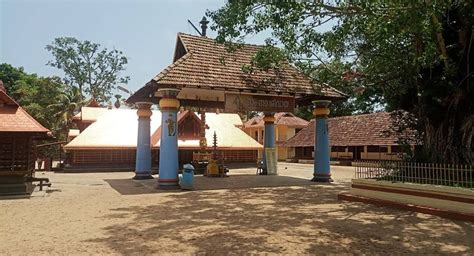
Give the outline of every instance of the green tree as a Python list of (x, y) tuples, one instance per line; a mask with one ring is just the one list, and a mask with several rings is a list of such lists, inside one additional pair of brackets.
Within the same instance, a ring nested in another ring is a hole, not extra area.
[(290, 60), (310, 75), (346, 92), (352, 91), (349, 112), (367, 112), (383, 107), (388, 111), (403, 109), (415, 115), (413, 127), (417, 129), (423, 140), (423, 151), (416, 155), (419, 159), (438, 162), (473, 163), (474, 142), (473, 83), (474, 49), (473, 45), (474, 5), (473, 1), (358, 1), (230, 1), (221, 9), (208, 13), (214, 22), (212, 27), (218, 31), (217, 42), (242, 42), (246, 35), (259, 33), (265, 30), (271, 31), (273, 41), (282, 45)]
[(66, 136), (66, 134), (72, 126), (72, 120), (74, 116), (80, 108), (85, 102), (82, 97), (78, 88), (73, 86), (65, 88), (56, 98), (56, 103), (48, 105), (48, 108), (54, 117), (57, 122), (58, 131), (62, 132), (63, 136)]
[(57, 130), (57, 121), (47, 107), (55, 102), (55, 97), (60, 94), (60, 93), (64, 86), (60, 82), (60, 78), (56, 77), (47, 78), (39, 77), (35, 75), (28, 75), (15, 82), (16, 91), (12, 95), (20, 105), (41, 124), (54, 132)]
[(63, 37), (59, 38), (55, 38), (53, 42), (45, 47), (53, 55), (54, 59), (48, 62), (47, 65), (61, 69), (65, 75), (64, 82), (69, 85), (78, 87), (82, 97), (86, 94), (91, 95), (99, 102), (103, 103), (109, 101), (112, 95), (112, 91), (117, 83), (122, 83), (126, 84), (129, 80), (129, 76), (122, 76), (120, 73), (125, 70), (125, 67), (128, 61), (122, 52), (114, 49), (110, 51), (99, 44), (88, 41), (81, 41), (75, 38), (69, 37)]
[(64, 88), (60, 78), (56, 77), (40, 77), (35, 74), (27, 74), (21, 67), (17, 68), (5, 63), (0, 65), (0, 78), (4, 83), (8, 94), (15, 100), (33, 117), (40, 123), (47, 128), (53, 131), (57, 130), (57, 121), (50, 110), (48, 108), (49, 105), (56, 103), (56, 98)]
[(23, 77), (27, 75), (24, 71), (22, 67), (17, 68), (12, 66), (11, 65), (6, 63), (2, 63), (1, 65), (0, 63), (0, 80), (2, 80), (5, 86), (7, 93), (7, 94), (12, 95), (16, 91), (15, 82), (22, 79)]

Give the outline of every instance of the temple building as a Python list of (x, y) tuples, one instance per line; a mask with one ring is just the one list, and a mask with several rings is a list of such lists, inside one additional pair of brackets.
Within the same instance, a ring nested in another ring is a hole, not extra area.
[(73, 116), (72, 121), (77, 127), (79, 131), (80, 132), (84, 131), (87, 127), (96, 121), (97, 121), (98, 117), (107, 112), (111, 108), (101, 107), (100, 107), (94, 99), (91, 99), (88, 105), (81, 107), (80, 112)]
[(33, 118), (15, 101), (7, 95), (3, 82), (0, 79), (0, 195), (29, 195), (34, 187), (31, 184), (31, 180), (34, 170), (36, 158), (36, 141), (50, 137), (50, 131), (44, 127)]
[[(86, 118), (88, 126), (64, 147), (68, 155), (68, 164), (74, 168), (80, 167), (120, 169), (133, 171), (136, 163), (137, 139), (138, 127), (136, 122), (137, 118), (137, 110), (129, 109), (115, 109), (82, 107), (84, 113), (76, 115), (76, 122), (80, 123)], [(255, 161), (257, 157), (257, 151), (263, 147), (239, 128), (243, 125), (241, 119), (237, 114), (215, 113), (205, 113), (205, 120), (206, 128), (205, 135), (208, 142), (212, 142), (212, 137), (215, 131), (218, 139), (218, 147), (227, 162)], [(177, 124), (177, 131), (172, 131), (178, 135), (179, 160), (180, 164), (192, 162), (193, 152), (200, 150), (200, 142), (201, 116), (191, 111), (185, 110), (178, 113)], [(161, 121), (163, 112), (151, 110), (149, 136), (150, 142), (152, 163), (155, 168), (159, 163), (159, 152), (162, 129)]]
[[(263, 112), (264, 130), (263, 170), (261, 174), (272, 175), (278, 174), (275, 132), (275, 112), (293, 112), (296, 106), (314, 105), (314, 115), (318, 123), (326, 124), (330, 102), (346, 100), (346, 95), (327, 85), (317, 84), (288, 61), (282, 61), (278, 67), (264, 70), (252, 66), (255, 54), (266, 47), (247, 44), (240, 44), (232, 50), (210, 38), (206, 37), (207, 21), (205, 17), (200, 22), (202, 30), (199, 36), (178, 33), (172, 63), (158, 74), (125, 101), (129, 104), (135, 104), (138, 108), (137, 161), (134, 178), (139, 179), (152, 178), (150, 171), (149, 147), (150, 107), (157, 103), (162, 114), (162, 124), (177, 124), (178, 112), (181, 107), (203, 109), (207, 112), (237, 113), (250, 111)], [(159, 162), (158, 186), (164, 189), (178, 187), (178, 172), (180, 168), (178, 158), (178, 137), (172, 132), (177, 128), (172, 125), (162, 125), (159, 158), (168, 160)], [(322, 129), (317, 131), (320, 152), (316, 156), (313, 181), (320, 182), (331, 182), (327, 132)], [(244, 65), (251, 69), (243, 69)], [(247, 137), (251, 137), (241, 130)]]
[[(399, 136), (393, 132), (397, 125), (390, 112), (379, 112), (377, 113), (328, 118), (329, 142), (331, 149), (330, 156), (332, 160), (400, 160), (405, 151), (399, 143)], [(290, 151), (295, 153), (289, 157), (297, 160), (310, 160), (314, 159), (315, 123), (313, 119), (308, 125), (294, 136), (284, 143), (285, 147), (294, 148)], [(410, 147), (413, 149), (415, 145), (415, 136), (413, 132), (409, 131), (403, 134), (405, 140), (410, 141)]]
[[(294, 155), (294, 152), (290, 152), (295, 148), (287, 148), (284, 144), (288, 139), (292, 137), (298, 132), (307, 126), (309, 122), (303, 119), (296, 116), (293, 113), (285, 112), (274, 113), (275, 123), (275, 134), (277, 157), (278, 161), (284, 161)], [(249, 135), (263, 145), (264, 135), (264, 124), (263, 115), (258, 115), (253, 117), (244, 123), (243, 130)], [(259, 158), (261, 158), (263, 154), (262, 150), (259, 150)]]

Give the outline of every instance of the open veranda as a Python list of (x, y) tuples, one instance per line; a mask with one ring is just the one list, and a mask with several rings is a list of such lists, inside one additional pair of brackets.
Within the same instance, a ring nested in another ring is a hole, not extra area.
[(474, 223), (451, 220), (430, 215), (353, 202), (337, 201), (337, 194), (348, 190), (354, 173), (353, 167), (332, 166), (334, 183), (311, 183), (313, 165), (281, 163), (279, 167), (279, 176), (256, 176), (254, 167), (232, 166), (229, 178), (208, 178), (200, 176), (195, 177), (196, 190), (184, 192), (155, 190), (156, 180), (137, 181), (130, 179), (134, 174), (124, 172), (64, 174), (60, 173), (37, 173), (37, 177), (44, 176), (50, 178), (54, 186), (41, 192), (36, 190), (30, 199), (0, 200), (0, 254), (139, 254), (211, 254), (215, 255), (259, 253), (300, 254), (334, 253), (339, 254), (461, 254), (474, 255)]

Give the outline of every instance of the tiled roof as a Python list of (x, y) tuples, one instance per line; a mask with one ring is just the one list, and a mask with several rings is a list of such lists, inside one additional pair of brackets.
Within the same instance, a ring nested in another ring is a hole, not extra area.
[(217, 144), (220, 149), (228, 148), (237, 149), (260, 149), (264, 147), (260, 144), (242, 130), (240, 128), (236, 127), (234, 122), (229, 122), (229, 120), (239, 118), (237, 114), (222, 113), (218, 114), (214, 113), (206, 113), (206, 123), (209, 127), (209, 129), (206, 129), (206, 138), (209, 146), (213, 145), (212, 144), (214, 131), (216, 132), (217, 138)]
[(2, 91), (6, 93), (6, 88), (5, 88), (2, 80), (0, 80), (0, 91)]
[[(112, 109), (101, 116), (93, 123), (63, 148), (67, 150), (81, 149), (118, 148), (135, 148), (137, 141), (137, 119), (136, 110), (124, 109)], [(218, 146), (222, 149), (226, 148), (241, 149), (258, 149), (263, 147), (257, 142), (240, 129), (235, 126), (233, 121), (228, 121), (236, 119), (237, 114), (224, 114), (206, 113), (206, 124), (210, 128), (206, 130), (206, 137), (209, 145), (211, 144), (214, 130), (218, 137)], [(161, 118), (161, 111), (153, 111), (151, 118), (151, 125), (150, 129), (151, 143), (153, 147), (159, 147)], [(199, 140), (178, 140), (178, 146), (181, 148), (199, 148)], [(178, 114), (178, 122), (190, 113), (186, 111)], [(192, 111), (190, 114), (195, 115)], [(231, 117), (228, 115), (236, 115)]]
[(81, 112), (80, 112), (73, 117), (73, 120), (80, 120), (84, 122), (95, 122), (98, 118), (99, 117), (105, 113), (109, 112), (109, 108), (99, 107), (81, 107)]
[[(123, 109), (113, 109), (108, 111), (102, 115), (93, 123), (64, 147), (65, 149), (84, 148), (127, 148), (136, 147), (138, 126), (136, 110)], [(161, 120), (161, 113), (158, 111), (153, 111), (153, 115), (151, 117), (151, 122), (150, 126), (152, 132), (158, 129)]]
[(0, 90), (0, 132), (28, 132), (47, 133), (50, 131), (44, 127), (39, 123), (32, 117), (11, 98), (8, 96), (4, 90)]
[(145, 100), (158, 89), (167, 87), (178, 88), (188, 87), (231, 90), (248, 90), (253, 92), (298, 95), (302, 97), (316, 95), (327, 98), (345, 98), (344, 94), (331, 87), (316, 84), (290, 64), (286, 63), (278, 70), (263, 71), (255, 70), (251, 75), (243, 72), (242, 67), (249, 64), (253, 56), (262, 46), (245, 44), (233, 52), (229, 52), (223, 44), (218, 44), (211, 38), (178, 33), (175, 56), (175, 62), (166, 68), (156, 76), (149, 83), (134, 94), (127, 101), (132, 103)]
[(80, 130), (76, 129), (69, 129), (68, 134), (68, 138), (70, 138), (78, 136), (80, 134)]
[[(353, 146), (376, 145), (396, 145), (398, 140), (397, 136), (391, 132), (394, 124), (393, 121), (393, 117), (388, 112), (381, 112), (377, 113), (359, 115), (329, 118), (328, 122), (329, 134), (329, 141), (331, 146)], [(311, 120), (307, 127), (303, 129), (285, 143), (284, 146), (289, 147), (303, 147), (314, 146), (315, 136), (315, 121)], [(414, 139), (414, 133), (411, 133), (410, 138)]]
[(233, 124), (234, 126), (241, 127), (243, 126), (243, 124), (242, 120), (238, 114), (234, 114), (220, 113), (220, 118), (226, 122)]
[[(275, 120), (275, 124), (278, 125), (286, 126), (294, 128), (303, 128), (307, 126), (309, 122), (303, 119), (298, 117), (291, 113), (285, 112), (274, 113)], [(244, 123), (244, 128), (251, 128), (264, 127), (264, 125), (263, 116), (258, 115), (250, 119)]]

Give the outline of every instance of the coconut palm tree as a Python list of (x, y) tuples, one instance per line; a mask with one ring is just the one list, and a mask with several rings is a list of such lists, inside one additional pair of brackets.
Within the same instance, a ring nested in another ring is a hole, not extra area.
[(68, 130), (71, 128), (72, 120), (73, 117), (80, 109), (85, 103), (85, 102), (78, 87), (70, 86), (63, 92), (58, 96), (58, 102), (54, 104), (49, 105), (48, 108), (54, 109), (54, 116), (57, 120), (55, 129), (59, 136), (63, 135), (67, 135)]

